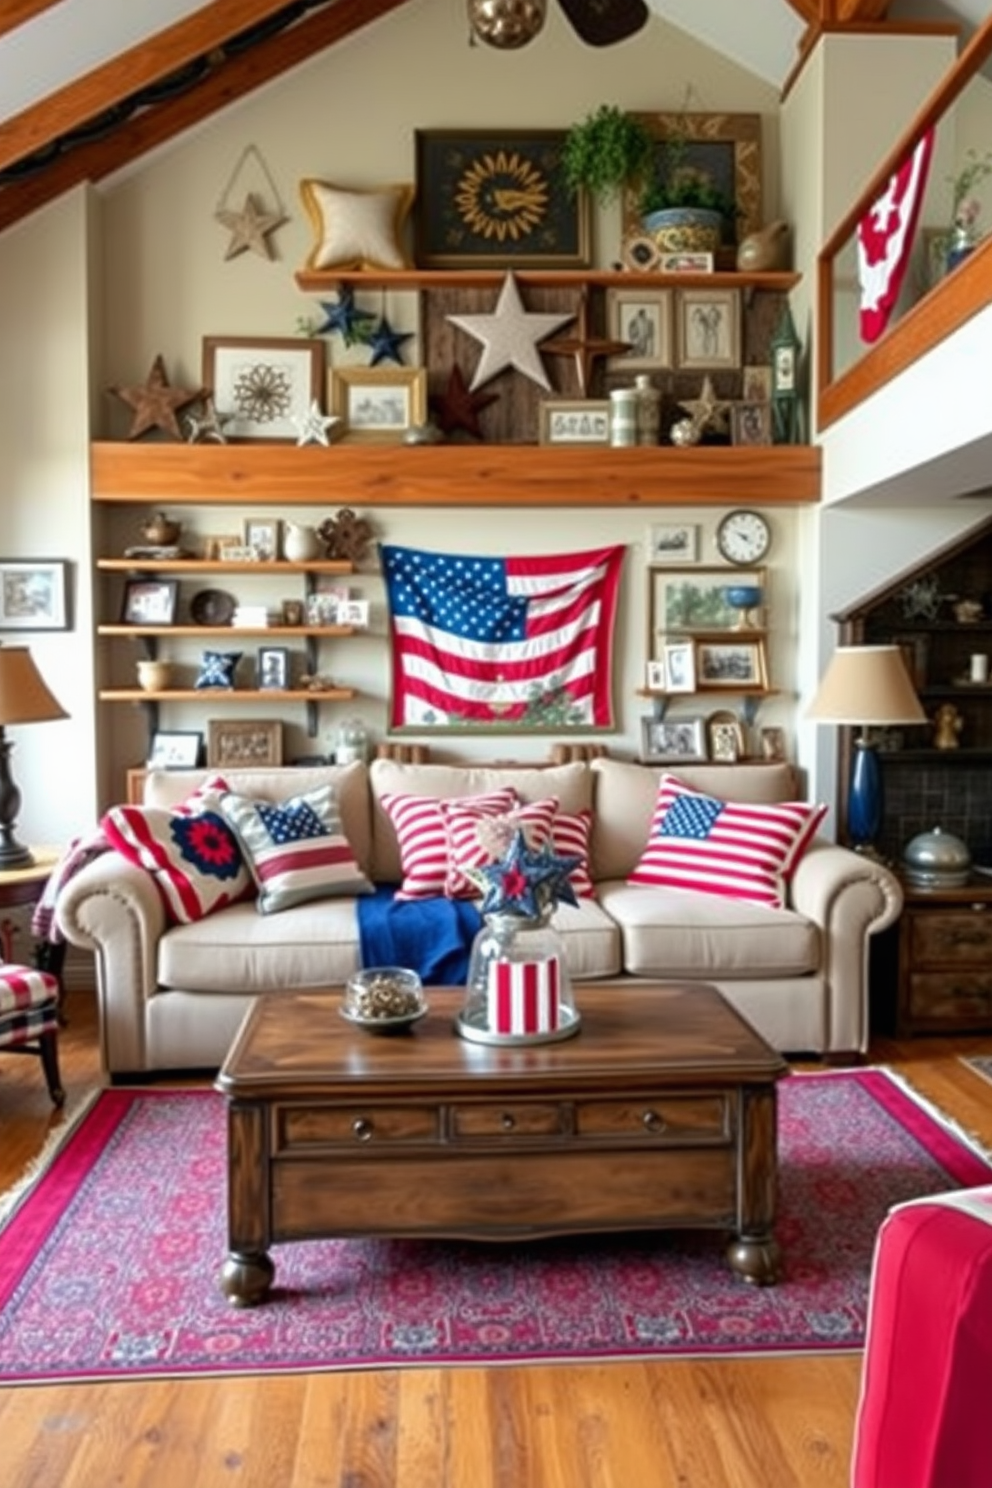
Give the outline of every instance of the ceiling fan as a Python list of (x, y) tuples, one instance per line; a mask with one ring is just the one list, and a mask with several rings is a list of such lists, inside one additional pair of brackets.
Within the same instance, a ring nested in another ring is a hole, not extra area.
[[(471, 39), (502, 49), (519, 49), (537, 36), (544, 24), (548, 0), (467, 0)], [(644, 26), (650, 14), (646, 0), (558, 0), (563, 12), (581, 40), (592, 46), (604, 47), (629, 38)]]

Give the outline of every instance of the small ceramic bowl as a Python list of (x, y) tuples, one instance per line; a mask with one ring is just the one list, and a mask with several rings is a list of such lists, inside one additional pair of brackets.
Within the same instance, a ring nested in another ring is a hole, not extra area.
[(761, 587), (753, 585), (732, 585), (724, 588), (724, 596), (728, 604), (734, 609), (752, 609), (757, 607), (761, 604), (763, 592)]
[(347, 1020), (372, 1032), (382, 1033), (402, 1030), (424, 1016), (428, 1009), (420, 976), (415, 971), (400, 967), (370, 967), (357, 972), (346, 984), (341, 1013)]

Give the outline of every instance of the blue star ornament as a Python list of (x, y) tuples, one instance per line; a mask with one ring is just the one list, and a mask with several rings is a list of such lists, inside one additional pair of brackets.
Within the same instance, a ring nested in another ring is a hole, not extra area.
[(556, 856), (550, 844), (537, 851), (529, 847), (523, 830), (518, 828), (507, 851), (501, 859), (480, 869), (480, 876), (487, 885), (481, 907), (482, 914), (510, 913), (532, 918), (537, 917), (543, 909), (564, 900), (573, 904), (577, 903), (568, 875), (580, 861), (579, 857)]
[(368, 338), (369, 328), (375, 320), (374, 313), (356, 307), (353, 290), (350, 286), (343, 286), (336, 302), (321, 301), (320, 305), (325, 317), (324, 323), (317, 327), (315, 334), (338, 333), (342, 335), (346, 347), (350, 347), (365, 342)]
[(401, 349), (404, 342), (413, 338), (413, 333), (404, 333), (393, 330), (386, 316), (380, 316), (378, 324), (371, 332), (361, 338), (369, 346), (371, 353), (370, 365), (374, 367), (384, 361), (390, 361), (398, 365), (403, 365)]

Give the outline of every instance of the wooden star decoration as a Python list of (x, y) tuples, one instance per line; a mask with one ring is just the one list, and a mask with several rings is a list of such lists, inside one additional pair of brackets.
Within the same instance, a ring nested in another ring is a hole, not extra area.
[(494, 393), (474, 393), (469, 390), (460, 367), (456, 362), (451, 371), (445, 392), (431, 399), (436, 425), (445, 435), (461, 430), (479, 439), (483, 438), (478, 416), (481, 411), (499, 399), (499, 395)]
[(696, 430), (702, 432), (707, 429), (721, 434), (729, 431), (729, 419), (730, 401), (716, 398), (711, 379), (708, 374), (703, 381), (699, 397), (692, 400), (681, 400), (678, 406), (688, 413)]
[(594, 363), (603, 357), (621, 354), (630, 350), (631, 342), (590, 336), (588, 326), (588, 292), (583, 290), (580, 296), (578, 312), (575, 317), (577, 324), (574, 334), (554, 338), (543, 343), (542, 350), (544, 354), (570, 356), (574, 358), (580, 389), (583, 396), (587, 395)]
[(182, 435), (176, 412), (203, 397), (203, 389), (190, 390), (170, 387), (162, 354), (157, 354), (146, 383), (138, 386), (112, 386), (109, 391), (134, 410), (134, 417), (127, 437), (134, 440), (151, 428), (160, 428), (181, 441)]
[(292, 421), (298, 432), (297, 446), (301, 447), (310, 444), (319, 444), (326, 447), (330, 441), (329, 430), (342, 421), (338, 415), (323, 415), (317, 400), (313, 400), (306, 415), (293, 417)]
[(369, 346), (371, 353), (370, 365), (374, 367), (385, 361), (390, 361), (402, 366), (404, 361), (400, 350), (404, 342), (413, 338), (413, 333), (405, 333), (394, 331), (385, 315), (380, 317), (378, 325), (362, 339)]
[(315, 335), (337, 332), (341, 334), (347, 348), (363, 342), (368, 338), (370, 324), (375, 320), (374, 314), (355, 305), (353, 288), (343, 285), (336, 302), (319, 302), (326, 319), (315, 331)]
[(215, 219), (230, 231), (231, 235), (224, 257), (226, 261), (246, 251), (250, 250), (269, 260), (273, 258), (273, 251), (267, 237), (287, 220), (283, 212), (266, 212), (254, 194), (248, 193), (239, 212), (224, 207), (215, 212)]
[(185, 415), (183, 421), (189, 443), (212, 443), (227, 444), (225, 426), (233, 420), (233, 414), (217, 412), (212, 394), (207, 394), (203, 399), (202, 411), (199, 415), (189, 414)]
[(471, 392), (509, 367), (516, 370), (545, 390), (550, 392), (550, 384), (537, 345), (575, 317), (571, 314), (532, 313), (525, 311), (514, 275), (508, 272), (502, 285), (495, 310), (489, 314), (449, 315), (445, 319), (483, 344), (483, 350), (470, 386)]

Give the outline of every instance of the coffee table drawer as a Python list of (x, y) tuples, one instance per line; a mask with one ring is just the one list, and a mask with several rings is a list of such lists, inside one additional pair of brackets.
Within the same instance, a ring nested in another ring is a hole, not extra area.
[(509, 1102), (492, 1105), (454, 1105), (451, 1110), (451, 1133), (457, 1139), (490, 1139), (494, 1137), (531, 1137), (560, 1135), (569, 1129), (567, 1109), (557, 1102)]
[(729, 1139), (732, 1127), (728, 1098), (719, 1094), (683, 1097), (667, 1094), (630, 1100), (584, 1101), (576, 1106), (576, 1132), (579, 1137), (606, 1137), (635, 1134), (663, 1142), (678, 1142), (695, 1139)]
[(436, 1141), (439, 1137), (439, 1113), (437, 1108), (401, 1105), (384, 1107), (354, 1105), (350, 1106), (280, 1106), (276, 1112), (276, 1150), (280, 1151), (317, 1146), (366, 1146), (381, 1143)]

